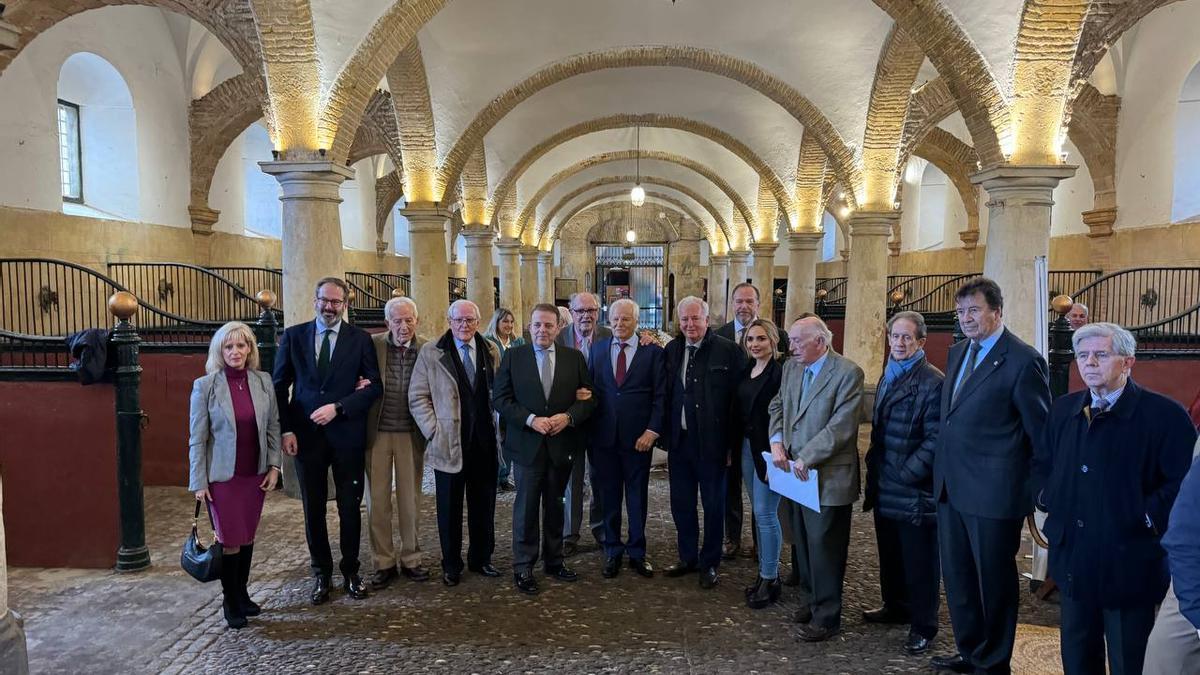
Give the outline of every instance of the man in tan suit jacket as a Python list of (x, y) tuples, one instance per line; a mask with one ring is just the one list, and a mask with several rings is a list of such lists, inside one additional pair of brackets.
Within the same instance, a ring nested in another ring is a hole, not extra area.
[(852, 509), (861, 489), (857, 440), (864, 375), (859, 365), (831, 351), (832, 334), (821, 318), (811, 317), (796, 320), (787, 333), (792, 357), (784, 366), (780, 391), (769, 405), (773, 463), (785, 469), (789, 459), (795, 460), (795, 475), (808, 481), (810, 468), (819, 473), (820, 514), (791, 502), (791, 520), (801, 592), (807, 597), (794, 619), (802, 624), (798, 635), (802, 640), (814, 642), (827, 639), (840, 632), (843, 582), (847, 559)]
[[(417, 337), (418, 307), (407, 296), (389, 299), (383, 311), (389, 330), (372, 335), (384, 394), (373, 405), (368, 415), (367, 473), (368, 489), (367, 500), (370, 544), (376, 565), (376, 571), (369, 581), (374, 588), (381, 589), (402, 575), (412, 581), (426, 581), (430, 574), (421, 564), (421, 550), (417, 537), (419, 522), (421, 487), (424, 465), (425, 441), (409, 409), (408, 390), (415, 362), (424, 341)], [(392, 519), (394, 493), (400, 542), (398, 561), (393, 536)]]

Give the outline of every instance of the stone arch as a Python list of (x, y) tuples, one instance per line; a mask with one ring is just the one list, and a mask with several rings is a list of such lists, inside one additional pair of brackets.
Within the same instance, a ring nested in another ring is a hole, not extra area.
[(366, 157), (379, 154), (386, 154), (397, 169), (403, 170), (403, 159), (407, 156), (402, 153), (401, 141), (395, 109), (395, 101), (390, 92), (377, 89), (364, 112), (364, 116), (346, 162), (347, 165), (352, 165)]
[[(559, 184), (587, 168), (613, 162), (634, 159), (640, 154), (632, 149), (595, 155), (579, 162), (553, 175), (524, 206), (516, 221), (518, 233), (523, 232), (527, 223), (533, 218), (537, 206), (549, 191)], [(741, 214), (747, 223), (753, 222), (753, 214), (740, 195), (725, 181), (708, 167), (688, 158), (673, 154), (655, 151), (640, 152), (641, 158), (662, 161), (679, 165), (698, 174), (714, 184), (732, 201), (736, 212)], [(740, 237), (731, 237), (733, 233), (728, 230), (724, 233), (734, 241), (740, 241)], [(747, 238), (753, 242), (752, 233), (747, 232)], [(540, 236), (541, 232), (535, 227), (535, 236)]]
[(189, 109), (189, 130), (191, 154), (191, 207), (207, 208), (211, 186), (219, 161), (236, 138), (252, 124), (263, 117), (266, 91), (261, 78), (257, 73), (243, 73), (221, 83), (206, 95), (192, 102)]
[[(596, 179), (572, 191), (559, 200), (547, 215), (545, 221), (547, 234), (551, 240), (557, 237), (558, 229), (574, 215), (574, 212), (559, 221), (559, 227), (554, 227), (554, 216), (572, 200), (595, 188), (616, 184), (633, 182), (637, 177), (630, 175), (608, 176)], [(728, 223), (710, 202), (686, 185), (672, 180), (654, 176), (641, 176), (645, 184), (669, 188), (686, 195), (701, 206), (714, 219), (714, 226), (711, 230), (705, 229), (705, 236), (711, 240), (715, 238), (718, 231), (723, 233), (728, 231)], [(692, 214), (696, 223), (702, 222)]]
[[(591, 244), (624, 241), (617, 232), (613, 232), (615, 223), (605, 217), (616, 208), (608, 208), (612, 203), (591, 203), (588, 208), (594, 210), (598, 217), (596, 221), (587, 226), (586, 240)], [(656, 219), (642, 218), (633, 220), (625, 225), (643, 233), (652, 230), (656, 234), (661, 235), (661, 240), (648, 240), (651, 241), (661, 241), (669, 244), (679, 239), (679, 232), (672, 226), (663, 224)], [(646, 240), (639, 236), (639, 245)]]
[[(586, 209), (599, 203), (603, 200), (613, 199), (627, 196), (627, 191), (621, 190), (606, 192), (589, 196), (588, 200), (575, 207), (562, 218), (562, 226), (556, 229), (554, 239), (559, 238), (572, 218)], [(654, 203), (666, 204), (675, 209), (676, 213), (690, 218), (693, 222), (700, 223), (691, 209), (682, 202), (665, 193), (647, 190), (647, 204)], [(676, 226), (668, 221), (667, 226), (678, 238), (682, 233)]]
[(1180, 0), (1128, 0), (1124, 2), (1099, 2), (1089, 11), (1083, 24), (1074, 56), (1071, 79), (1070, 104), (1082, 94), (1092, 73), (1112, 44), (1147, 15), (1157, 9)]
[(1074, 59), (1086, 14), (1093, 3), (1088, 0), (1026, 0), (1018, 30), (1013, 67), (1013, 96), (1011, 104), (1011, 116), (1013, 147), (1011, 159), (1015, 164), (1058, 164)]
[(444, 158), (438, 180), (440, 190), (456, 181), (471, 151), (495, 125), (519, 104), (549, 86), (576, 76), (606, 69), (644, 67), (680, 67), (709, 73), (735, 80), (757, 91), (778, 104), (795, 117), (807, 131), (811, 131), (827, 156), (834, 171), (849, 184), (858, 184), (858, 168), (855, 164), (853, 154), (833, 126), (818, 108), (792, 87), (755, 64), (721, 53), (696, 47), (659, 45), (619, 48), (576, 55), (548, 66), (499, 95), (485, 108), (478, 113)]
[(576, 138), (600, 131), (638, 126), (686, 131), (713, 141), (721, 145), (751, 166), (770, 189), (772, 194), (791, 221), (795, 210), (795, 203), (778, 176), (764, 161), (747, 146), (736, 138), (713, 126), (684, 117), (651, 113), (637, 115), (621, 114), (598, 118), (568, 127), (538, 143), (517, 161), (497, 185), (485, 210), (485, 222), (491, 222), (498, 204), (512, 197), (517, 181), (531, 165), (555, 147)]
[(890, 210), (895, 198), (897, 167), (902, 146), (904, 128), (913, 83), (925, 57), (918, 44), (897, 26), (893, 26), (885, 41), (877, 67), (870, 97), (862, 153), (863, 175), (863, 196), (859, 201), (876, 210)]
[(403, 93), (394, 105), (393, 123), (398, 129), (398, 136), (405, 159), (404, 169), (401, 173), (405, 184), (405, 193), (410, 201), (427, 202), (435, 200), (433, 181), (437, 163), (435, 139), (435, 128), (427, 76), (419, 41), (415, 36), (404, 48), (387, 70), (388, 85)]
[(822, 213), (824, 209), (825, 197), (828, 193), (826, 185), (834, 179), (833, 173), (827, 171), (827, 159), (820, 147), (806, 132), (801, 140), (796, 177), (796, 201), (798, 208), (794, 231), (817, 231), (821, 229)]
[(978, 240), (979, 218), (978, 188), (970, 181), (977, 159), (973, 148), (942, 129), (934, 128), (925, 137), (915, 151), (916, 155), (927, 160), (945, 175), (952, 182), (960, 197), (967, 216), (967, 226), (965, 232), (975, 232), (974, 237), (961, 235), (965, 248), (972, 249)]
[(407, 45), (414, 40), (419, 30), (441, 10), (449, 0), (395, 0), (389, 8), (376, 22), (340, 72), (322, 102), (318, 125), (318, 138), (335, 160), (347, 156), (366, 106), (374, 89)]

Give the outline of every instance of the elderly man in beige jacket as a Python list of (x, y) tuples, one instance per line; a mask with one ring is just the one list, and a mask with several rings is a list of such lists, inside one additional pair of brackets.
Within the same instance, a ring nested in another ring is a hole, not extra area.
[(434, 471), (438, 526), (442, 552), (443, 583), (448, 586), (459, 585), (464, 567), (462, 552), (462, 524), (464, 495), (466, 500), (469, 535), (466, 569), (486, 577), (500, 577), (491, 560), (494, 549), (494, 516), (497, 485), (498, 453), (492, 403), (492, 390), (499, 359), (497, 347), (478, 332), (480, 309), (470, 300), (458, 300), (450, 306), (448, 313), (450, 328), (435, 342), (426, 343), (420, 350), (409, 387), (409, 407), (415, 421), (427, 440), (426, 461)]
[(794, 619), (801, 624), (797, 637), (810, 642), (822, 641), (839, 633), (841, 625), (842, 589), (848, 553), (852, 508), (860, 493), (860, 473), (857, 440), (864, 375), (859, 366), (831, 350), (832, 333), (821, 319), (815, 316), (796, 320), (787, 332), (792, 357), (784, 366), (780, 390), (769, 406), (773, 464), (786, 469), (789, 460), (795, 460), (794, 473), (803, 480), (810, 480), (810, 469), (818, 470), (820, 513), (791, 503), (791, 520), (801, 592), (804, 596)]

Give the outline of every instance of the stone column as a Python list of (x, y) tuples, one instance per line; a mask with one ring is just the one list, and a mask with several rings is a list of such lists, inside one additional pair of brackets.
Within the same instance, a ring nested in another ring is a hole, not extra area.
[(0, 519), (0, 672), (18, 675), (25, 675), (29, 672), (26, 640), (22, 619), (16, 612), (11, 610), (8, 604), (6, 542), (2, 517)]
[(435, 339), (447, 329), (446, 315), (449, 304), (448, 266), (446, 248), (446, 223), (449, 216), (440, 212), (433, 204), (410, 203), (401, 211), (409, 223), (411, 296), (418, 307), (421, 318), (418, 328), (418, 334), (427, 339)]
[(865, 373), (865, 389), (871, 396), (884, 366), (887, 299), (888, 241), (893, 226), (900, 216), (898, 211), (871, 212), (861, 211), (852, 215), (850, 225), (853, 255), (849, 262), (844, 343), (844, 355), (859, 365)]
[(1117, 207), (1110, 207), (1090, 210), (1082, 213), (1082, 219), (1089, 229), (1087, 236), (1089, 240), (1089, 260), (1092, 267), (1106, 273), (1112, 271), (1112, 263), (1109, 248), (1117, 215)]
[[(669, 272), (674, 275), (674, 295), (664, 301), (671, 305), (667, 310), (667, 329), (677, 324), (676, 306), (679, 300), (690, 295), (703, 297), (702, 269), (699, 265), (700, 257), (700, 239), (682, 237), (669, 245)], [(664, 293), (669, 293), (669, 289), (664, 289)]]
[(729, 255), (710, 255), (710, 276), (708, 294), (709, 313), (711, 321), (716, 324), (722, 324), (726, 321), (725, 317), (727, 305), (726, 301), (729, 283)]
[(344, 277), (343, 250), (338, 206), (342, 200), (339, 193), (339, 184), (355, 175), (353, 170), (337, 162), (323, 161), (285, 161), (259, 162), (262, 170), (278, 180), (282, 188), (282, 264), (285, 325), (292, 325), (310, 320), (315, 316), (314, 303), (315, 281), (327, 276)]
[(1004, 323), (1021, 339), (1032, 345), (1038, 332), (1047, 329), (1047, 318), (1035, 313), (1035, 296), (1034, 261), (1037, 256), (1048, 256), (1053, 191), (1060, 181), (1074, 175), (1077, 167), (1068, 165), (1022, 166), (1001, 165), (983, 171), (972, 176), (973, 183), (982, 185), (988, 193), (989, 220), (983, 274), (999, 284), (1004, 296)]
[(500, 259), (500, 305), (516, 314), (516, 321), (518, 326), (524, 326), (527, 322), (527, 317), (523, 316), (523, 307), (519, 253), (520, 242), (516, 239), (500, 237), (497, 241), (497, 248)]
[(789, 268), (784, 323), (780, 328), (785, 331), (800, 314), (814, 311), (815, 298), (816, 267), (818, 260), (818, 253), (824, 234), (819, 232), (791, 232), (788, 237), (789, 253)]
[(729, 287), (730, 291), (738, 284), (746, 281), (749, 276), (749, 263), (750, 251), (730, 251), (728, 255), (729, 259), (729, 267), (728, 271)]
[(473, 225), (463, 229), (461, 235), (465, 238), (467, 278), (467, 298), (478, 305), (480, 309), (481, 326), (486, 326), (494, 311), (494, 303), (492, 251), (493, 231), (490, 227)]
[(761, 242), (750, 245), (753, 253), (753, 261), (752, 270), (749, 276), (760, 292), (764, 309), (760, 312), (765, 316), (773, 316), (770, 305), (773, 292), (775, 253), (779, 245), (775, 242)]
[(524, 323), (528, 323), (529, 314), (533, 305), (543, 301), (538, 286), (538, 273), (537, 258), (539, 251), (536, 247), (528, 246), (523, 246), (520, 250), (520, 266), (522, 297), (521, 315), (524, 319)]
[(554, 303), (554, 287), (553, 289), (554, 277), (553, 252), (542, 251), (537, 254), (537, 264), (538, 296), (540, 301)]
[(190, 205), (188, 209), (193, 235), (193, 263), (200, 266), (207, 266), (211, 264), (211, 236), (213, 232), (213, 227), (218, 220), (220, 212), (205, 205)]

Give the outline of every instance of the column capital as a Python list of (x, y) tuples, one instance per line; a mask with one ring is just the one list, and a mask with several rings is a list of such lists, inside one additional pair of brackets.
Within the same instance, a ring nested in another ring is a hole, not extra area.
[(818, 231), (813, 232), (805, 231), (792, 231), (788, 233), (788, 247), (790, 251), (807, 250), (816, 250), (820, 245), (824, 237), (824, 232)]
[(213, 230), (213, 225), (218, 221), (220, 212), (205, 205), (189, 205), (188, 210), (193, 233), (204, 235), (211, 235)]
[(465, 241), (467, 247), (478, 246), (490, 246), (495, 239), (495, 232), (490, 226), (478, 225), (467, 225), (460, 231), (460, 235), (464, 237)]
[(992, 200), (1014, 201), (1019, 203), (1052, 206), (1052, 191), (1063, 180), (1074, 176), (1078, 167), (1073, 165), (1016, 165), (1002, 164), (978, 172), (970, 176), (971, 182), (987, 190)]
[(974, 230), (964, 230), (959, 232), (959, 237), (963, 244), (963, 248), (967, 250), (973, 250), (977, 248), (980, 235), (980, 231), (976, 229)]
[(1087, 235), (1090, 238), (1104, 238), (1111, 237), (1113, 233), (1113, 229), (1117, 216), (1117, 208), (1114, 207), (1089, 210), (1082, 213), (1082, 220), (1089, 227), (1089, 231)]
[(779, 242), (755, 242), (750, 245), (751, 252), (756, 256), (763, 255), (773, 255), (779, 246)]
[(431, 208), (429, 203), (411, 203), (401, 210), (401, 214), (409, 221), (409, 233), (436, 232), (445, 232), (446, 223), (451, 217), (450, 213), (443, 212), (437, 208)]
[(850, 216), (850, 231), (851, 237), (871, 236), (890, 236), (895, 225), (899, 222), (901, 215), (900, 211), (858, 211)]
[(280, 160), (282, 161), (259, 162), (260, 169), (266, 174), (274, 176), (281, 185), (283, 192), (281, 201), (296, 199), (342, 202), (339, 187), (341, 183), (354, 177), (356, 171), (340, 163), (329, 161), (308, 161)]
[(519, 250), (522, 262), (536, 262), (539, 251), (537, 247), (526, 245), (522, 245)]
[(540, 251), (537, 255), (538, 262), (541, 264), (548, 264), (553, 262), (553, 252), (549, 251)]
[(378, 238), (376, 244), (376, 249), (378, 257), (382, 257), (386, 255), (388, 246), (388, 242), (382, 238)]
[(750, 256), (750, 251), (731, 250), (727, 256), (731, 264), (746, 263)]
[(721, 265), (727, 265), (730, 261), (730, 254), (710, 254), (709, 258), (710, 264)]
[(518, 238), (500, 236), (495, 240), (495, 244), (500, 250), (502, 254), (516, 254), (522, 245), (522, 244)]

